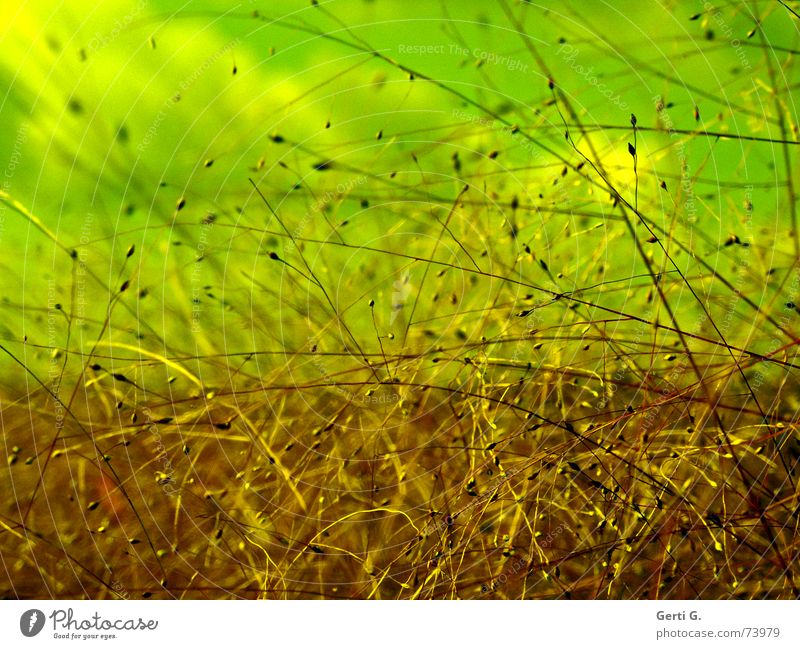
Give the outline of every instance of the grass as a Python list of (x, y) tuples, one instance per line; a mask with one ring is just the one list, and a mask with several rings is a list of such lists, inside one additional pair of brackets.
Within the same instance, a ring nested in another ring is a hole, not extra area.
[(0, 191), (0, 243), (11, 252), (4, 261), (1, 416), (5, 457), (0, 508), (0, 592), (10, 598), (796, 598), (798, 543), (796, 341), (799, 241), (793, 156), (797, 137), (792, 60), (799, 43), (792, 4), (670, 2), (660, 6), (500, 3), (495, 8), (396, 7), (341, 0), (294, 5), (281, 17), (264, 9), (227, 12), (201, 2), (177, 13), (159, 4), (124, 14), (106, 6), (79, 23), (66, 11), (61, 32), (28, 7), (7, 32), (3, 73), (13, 80), (0, 110), (8, 118), (6, 180)]

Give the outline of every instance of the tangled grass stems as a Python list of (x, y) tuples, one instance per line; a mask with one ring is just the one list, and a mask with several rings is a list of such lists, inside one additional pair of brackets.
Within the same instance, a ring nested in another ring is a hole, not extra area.
[[(10, 265), (22, 288), (0, 305), (9, 317), (1, 348), (10, 364), (0, 409), (7, 462), (1, 474), (7, 498), (0, 516), (3, 595), (10, 597), (455, 598), (796, 598), (798, 544), (796, 346), (797, 289), (792, 85), (778, 73), (795, 50), (790, 12), (742, 2), (668, 29), (649, 40), (638, 30), (646, 16), (630, 10), (631, 39), (617, 44), (576, 3), (552, 9), (503, 1), (471, 21), (436, 17), (460, 52), (487, 51), (477, 61), (414, 59), (416, 39), (433, 37), (416, 16), (401, 16), (386, 49), (380, 21), (345, 19), (337, 2), (301, 8), (290, 16), (198, 9), (169, 16), (148, 15), (79, 63), (137, 85), (126, 65), (174, 67), (144, 84), (121, 123), (96, 87), (69, 86), (62, 121), (32, 120), (29, 136), (43, 138), (41, 188), (56, 187), (65, 158), (76, 167), (65, 195), (93, 195), (89, 203), (35, 201), (4, 185), (0, 197), (41, 262), (41, 279)], [(303, 47), (325, 59), (294, 75), (283, 54)], [(736, 48), (712, 32), (723, 25), (756, 30)], [(127, 41), (146, 42), (158, 30), (158, 45), (115, 59)], [(631, 104), (625, 113), (592, 90), (602, 87)], [(205, 20), (216, 23), (223, 47), (194, 28)], [(747, 86), (737, 72), (742, 55), (761, 85)], [(521, 66), (500, 71), (498, 61), (525, 61), (532, 72), (520, 80)], [(54, 103), (65, 88), (45, 84), (41, 94)], [(767, 172), (746, 162), (771, 156), (776, 160)], [(177, 36), (195, 36), (183, 62)], [(502, 48), (480, 30), (504, 34)], [(607, 68), (588, 69), (589, 51)], [(95, 133), (115, 133), (108, 149)], [(708, 68), (691, 78), (690, 65)]]

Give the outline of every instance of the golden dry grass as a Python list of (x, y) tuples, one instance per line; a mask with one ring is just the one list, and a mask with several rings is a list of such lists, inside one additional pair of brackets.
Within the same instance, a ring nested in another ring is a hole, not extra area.
[[(215, 55), (181, 64), (178, 35), (200, 33), (193, 21), (220, 13), (141, 19), (165, 31), (129, 57), (151, 57), (127, 71), (124, 38), (84, 57), (108, 65), (108, 84), (136, 85), (137, 75), (169, 63), (176, 84), (157, 76), (122, 128), (95, 88), (96, 115), (71, 98), (58, 121), (39, 114), (29, 135), (41, 148), (43, 185), (67, 190), (62, 203), (27, 200), (4, 185), (0, 202), (27, 245), (9, 264), (0, 415), (6, 461), (0, 469), (0, 594), (12, 598), (796, 598), (798, 545), (796, 328), (800, 240), (795, 224), (793, 86), (777, 73), (794, 52), (784, 39), (795, 32), (790, 13), (748, 2), (653, 30), (648, 13), (631, 13), (638, 30), (620, 53), (605, 33), (595, 34), (581, 4), (567, 3), (561, 15), (503, 1), (474, 31), (452, 22), (488, 52), (487, 25), (509, 29), (534, 76), (509, 79), (487, 66), (414, 59), (414, 52), (379, 52), (324, 7), (278, 26), (259, 13), (232, 13), (208, 42)], [(324, 62), (295, 79), (284, 60), (258, 54), (276, 34), (309, 39)], [(750, 29), (756, 13), (764, 33), (733, 50), (725, 26)], [(576, 69), (595, 57), (609, 70), (594, 77)], [(754, 90), (741, 70), (740, 49), (761, 85)], [(617, 93), (615, 103), (593, 92), (600, 82)], [(540, 19), (547, 47), (529, 35)], [(53, 54), (62, 80), (74, 69)], [(676, 16), (682, 2), (661, 8)], [(343, 59), (322, 58), (332, 47)]]

